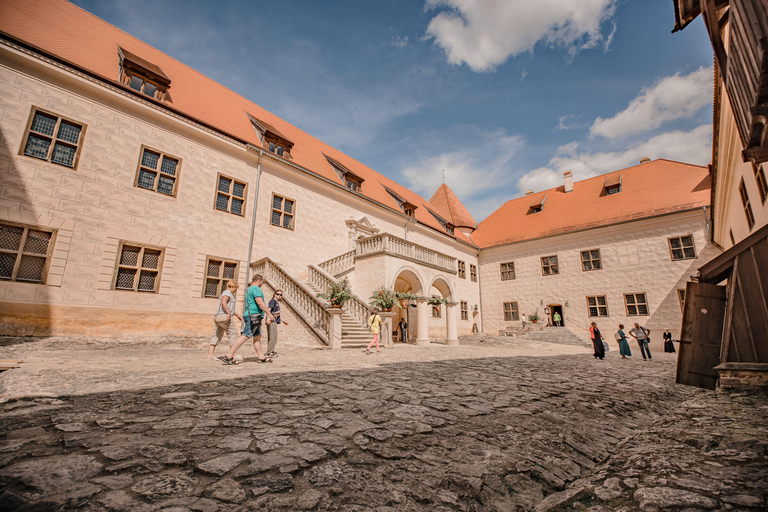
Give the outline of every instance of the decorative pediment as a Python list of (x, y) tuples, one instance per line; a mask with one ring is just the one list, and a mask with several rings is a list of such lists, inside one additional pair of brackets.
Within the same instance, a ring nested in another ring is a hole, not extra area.
[(354, 230), (357, 232), (366, 236), (371, 236), (375, 235), (379, 233), (379, 229), (375, 228), (371, 222), (366, 218), (368, 217), (364, 217), (359, 220), (355, 220), (352, 218), (346, 221), (346, 224), (350, 230)]

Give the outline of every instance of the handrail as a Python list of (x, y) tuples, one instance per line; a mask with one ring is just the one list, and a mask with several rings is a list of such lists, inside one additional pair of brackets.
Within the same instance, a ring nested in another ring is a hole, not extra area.
[(382, 253), (410, 260), (442, 270), (453, 273), (457, 273), (457, 258), (450, 256), (390, 234), (384, 233), (361, 239), (356, 240), (355, 258), (358, 258)]
[[(331, 284), (335, 284), (340, 281), (334, 277), (317, 265), (308, 265), (309, 273), (309, 282), (314, 286), (323, 291), (329, 288)], [(367, 321), (371, 311), (368, 305), (356, 297), (344, 303), (343, 309), (359, 323), (364, 326), (367, 325)]]
[(283, 300), (312, 330), (325, 345), (330, 345), (330, 315), (325, 309), (325, 304), (316, 297), (313, 291), (302, 282), (291, 275), (283, 266), (266, 257), (250, 264), (253, 274), (261, 274), (266, 282), (275, 290), (280, 289), (284, 291)]
[(355, 265), (354, 258), (356, 250), (353, 250), (321, 263), (318, 266), (329, 274), (335, 277), (339, 276), (354, 268)]

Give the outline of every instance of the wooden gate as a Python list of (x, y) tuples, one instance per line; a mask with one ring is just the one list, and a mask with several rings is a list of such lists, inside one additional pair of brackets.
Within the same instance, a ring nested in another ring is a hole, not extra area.
[(709, 284), (688, 282), (686, 288), (685, 302), (677, 366), (676, 383), (715, 390), (719, 373), (713, 368), (719, 365), (721, 345), (726, 307), (726, 287)]

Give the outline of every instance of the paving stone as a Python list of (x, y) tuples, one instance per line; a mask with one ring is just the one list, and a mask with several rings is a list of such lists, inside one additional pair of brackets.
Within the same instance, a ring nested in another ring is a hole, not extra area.
[(73, 454), (69, 455), (55, 456), (31, 459), (13, 464), (1, 470), (0, 476), (18, 480), (25, 484), (39, 489), (46, 493), (50, 493), (73, 486), (74, 484), (91, 478), (101, 472), (103, 465), (91, 456)]
[(229, 454), (214, 458), (202, 463), (197, 466), (200, 470), (221, 476), (233, 469), (244, 462), (252, 459), (253, 454), (246, 452), (236, 452)]
[(274, 493), (295, 488), (293, 478), (289, 475), (276, 475), (262, 478), (257, 478), (246, 480), (246, 484), (250, 487), (252, 492), (256, 497), (266, 493)]
[(93, 478), (92, 481), (93, 482), (103, 485), (111, 489), (121, 489), (127, 487), (133, 483), (133, 477), (129, 475), (111, 475), (106, 477)]
[(167, 473), (169, 474), (153, 475), (145, 478), (132, 486), (131, 490), (150, 499), (156, 499), (168, 496), (182, 496), (187, 495), (192, 492), (195, 486), (195, 480), (182, 473)]
[(183, 464), (187, 459), (185, 455), (180, 452), (162, 447), (149, 445), (150, 446), (145, 446), (139, 449), (140, 454), (148, 458), (156, 460), (164, 464)]
[(222, 478), (208, 488), (211, 497), (215, 499), (232, 503), (243, 503), (246, 499), (246, 492), (237, 482), (230, 478)]
[(636, 490), (633, 495), (634, 499), (638, 501), (641, 509), (650, 512), (660, 509), (675, 507), (695, 507), (707, 509), (712, 509), (717, 507), (717, 502), (713, 499), (697, 493), (679, 489), (660, 487), (655, 488), (641, 488)]

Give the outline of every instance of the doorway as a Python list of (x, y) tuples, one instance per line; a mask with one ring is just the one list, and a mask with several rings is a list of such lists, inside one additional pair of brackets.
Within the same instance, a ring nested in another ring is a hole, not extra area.
[[(549, 324), (553, 326), (565, 326), (565, 322), (564, 313), (562, 305), (556, 304), (551, 304), (547, 306), (549, 307), (550, 313)], [(556, 312), (560, 317), (559, 322), (555, 322), (555, 316)]]

